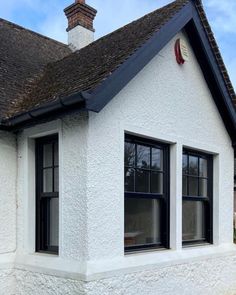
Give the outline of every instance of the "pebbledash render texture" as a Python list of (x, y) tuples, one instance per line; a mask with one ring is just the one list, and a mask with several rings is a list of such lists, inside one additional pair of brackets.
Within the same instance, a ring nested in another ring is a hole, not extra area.
[[(97, 11), (82, 0), (78, 0), (64, 11), (68, 19), (68, 46), (35, 33), (4, 20), (0, 19), (0, 184), (0, 295), (67, 294), (111, 295), (204, 294), (224, 295), (236, 294), (236, 247), (233, 242), (233, 224), (234, 152), (236, 140), (236, 125), (235, 94), (200, 0), (177, 0), (98, 40), (93, 41), (93, 21)], [(141, 146), (146, 148), (141, 165), (137, 155), (135, 163), (126, 171), (124, 165), (127, 161), (126, 147), (131, 145), (136, 142), (135, 154)], [(176, 40), (181, 40), (188, 52), (188, 60), (181, 65), (177, 63), (175, 54)], [(192, 183), (188, 181), (186, 193), (184, 177), (198, 179), (198, 194), (191, 196)], [(149, 173), (149, 191), (144, 190), (146, 183), (140, 176), (140, 171)], [(159, 154), (156, 163), (163, 157), (162, 167), (158, 170), (154, 164), (155, 152)], [(198, 175), (191, 175), (191, 164), (197, 159)], [(194, 212), (190, 206), (186, 215), (186, 203), (199, 204)], [(188, 153), (187, 175), (183, 175), (185, 159)], [(186, 229), (196, 230), (195, 236), (188, 232), (186, 241)], [(160, 190), (154, 195), (152, 184)], [(130, 180), (134, 169), (135, 173), (134, 183)], [(153, 183), (153, 175), (161, 176)], [(130, 208), (127, 201), (135, 200)], [(146, 157), (151, 152), (149, 165)]]

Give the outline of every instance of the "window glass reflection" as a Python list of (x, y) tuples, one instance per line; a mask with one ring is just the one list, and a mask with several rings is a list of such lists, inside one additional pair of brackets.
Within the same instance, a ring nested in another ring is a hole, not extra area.
[(144, 170), (138, 169), (136, 170), (135, 179), (135, 186), (136, 192), (142, 192), (149, 193), (150, 189), (149, 191), (150, 173), (151, 172)]
[(182, 211), (183, 217), (182, 223), (183, 229), (182, 233), (183, 237), (183, 241), (200, 240), (204, 239), (205, 237), (205, 213), (204, 204), (203, 202), (193, 201), (183, 201), (183, 213)]
[(161, 242), (160, 231), (160, 227), (161, 223), (160, 218), (160, 201), (156, 199), (140, 199), (133, 198), (129, 199), (125, 199), (125, 247), (134, 246), (138, 246), (152, 244), (158, 244)]
[(43, 165), (44, 169), (46, 167), (52, 167), (53, 161), (53, 144), (45, 144), (43, 147)]
[(152, 149), (152, 169), (157, 170), (161, 170), (162, 172), (163, 168), (163, 151), (159, 149), (153, 148)]
[(135, 162), (135, 145), (131, 143), (127, 142), (125, 144), (125, 166), (133, 167)]
[(150, 168), (150, 147), (145, 146), (141, 145), (137, 145), (137, 156), (136, 154), (137, 160), (137, 167), (139, 168), (143, 168), (147, 169)]
[(189, 175), (199, 176), (198, 175), (198, 157), (190, 156), (189, 157)]

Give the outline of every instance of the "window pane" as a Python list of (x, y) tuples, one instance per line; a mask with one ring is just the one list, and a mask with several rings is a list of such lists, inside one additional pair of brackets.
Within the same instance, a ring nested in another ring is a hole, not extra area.
[(126, 142), (125, 145), (125, 166), (129, 166), (133, 167), (135, 162), (135, 144), (130, 143)]
[(199, 161), (199, 176), (203, 177), (207, 177), (207, 160), (202, 158), (200, 158)]
[(58, 146), (58, 142), (55, 142), (54, 145), (54, 166), (58, 166), (59, 165), (59, 161)]
[(188, 172), (188, 156), (187, 155), (183, 155), (183, 160), (182, 164), (183, 174), (187, 174)]
[(187, 178), (189, 179), (189, 196), (198, 196), (198, 178), (196, 177), (191, 177)]
[(125, 191), (134, 192), (134, 169), (131, 169), (125, 168)]
[(52, 165), (52, 149), (53, 145), (51, 144), (45, 144), (43, 147), (43, 167), (51, 167)]
[(185, 196), (187, 196), (188, 192), (187, 194), (187, 177), (185, 176), (183, 176), (182, 187), (182, 194)]
[(205, 211), (204, 204), (203, 202), (195, 201), (183, 201), (183, 219), (182, 221), (183, 231), (182, 233), (183, 241), (198, 240), (204, 239), (205, 237)]
[(149, 182), (150, 172), (144, 170), (138, 169), (136, 170), (135, 181), (135, 191), (138, 192), (144, 192), (148, 193), (149, 191)]
[(152, 172), (151, 175), (151, 193), (156, 193), (163, 194), (163, 174), (161, 173), (156, 172)]
[(198, 176), (198, 157), (190, 156), (189, 157), (189, 175), (194, 175)]
[(205, 179), (199, 179), (199, 195), (202, 196), (206, 197), (208, 196), (207, 189), (207, 180)]
[(163, 151), (159, 149), (152, 148), (152, 169), (157, 170), (163, 170)]
[(59, 169), (58, 168), (54, 168), (54, 192), (59, 192)]
[(148, 147), (141, 145), (137, 145), (137, 167), (142, 168), (150, 168), (150, 147)]
[(50, 228), (49, 230), (50, 240), (49, 242), (50, 246), (58, 246), (59, 242), (59, 199), (57, 198), (52, 198), (50, 201)]
[(161, 213), (160, 206), (160, 201), (155, 199), (133, 199), (126, 198), (125, 203), (125, 247), (133, 246), (153, 244), (160, 244), (161, 240), (160, 233), (160, 211)]
[(48, 168), (43, 170), (43, 192), (53, 192), (53, 181), (52, 170), (53, 172), (52, 168)]

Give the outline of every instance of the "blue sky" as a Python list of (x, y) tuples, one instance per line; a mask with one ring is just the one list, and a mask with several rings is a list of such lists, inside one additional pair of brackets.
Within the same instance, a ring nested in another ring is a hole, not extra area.
[[(73, 0), (1, 0), (0, 5), (0, 17), (11, 21), (28, 28), (43, 34), (61, 41), (66, 42), (67, 35), (65, 30), (67, 22), (62, 9), (73, 3)], [(224, 59), (234, 86), (236, 89), (236, 16), (236, 0), (203, 0), (205, 9)], [(172, 1), (170, 0), (124, 0), (120, 1), (114, 0), (87, 0), (88, 4), (94, 7), (99, 11), (95, 21), (96, 34), (96, 38), (104, 35), (151, 11)]]

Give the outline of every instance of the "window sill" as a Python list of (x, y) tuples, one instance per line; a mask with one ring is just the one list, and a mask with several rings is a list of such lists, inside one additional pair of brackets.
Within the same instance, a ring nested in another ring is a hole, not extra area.
[(154, 269), (160, 269), (184, 264), (189, 263), (189, 264), (203, 260), (208, 259), (214, 259), (222, 257), (232, 256), (236, 256), (236, 245), (232, 243), (228, 244), (224, 244), (219, 246), (209, 244), (204, 247), (194, 247), (183, 249), (176, 250), (170, 249), (166, 249), (144, 252), (133, 253), (130, 255), (126, 255), (126, 254), (122, 257), (116, 257), (112, 259), (108, 259), (100, 261), (90, 261), (87, 270), (88, 280), (102, 279), (107, 277), (126, 274), (135, 272), (150, 271)]
[(78, 263), (78, 261), (69, 259), (64, 259), (57, 256), (39, 253), (24, 255), (17, 253), (15, 265), (17, 269), (29, 270), (46, 274), (55, 275), (73, 279), (79, 279), (89, 281), (107, 278), (113, 276), (142, 271), (150, 271), (154, 269), (161, 269), (166, 267), (170, 267), (188, 263), (192, 263), (207, 259), (213, 259), (230, 256), (236, 256), (236, 245), (232, 243), (218, 246), (209, 244), (203, 246), (182, 248), (178, 250), (161, 249), (143, 252), (137, 252), (127, 255), (119, 256), (112, 258), (98, 260), (94, 260)]

